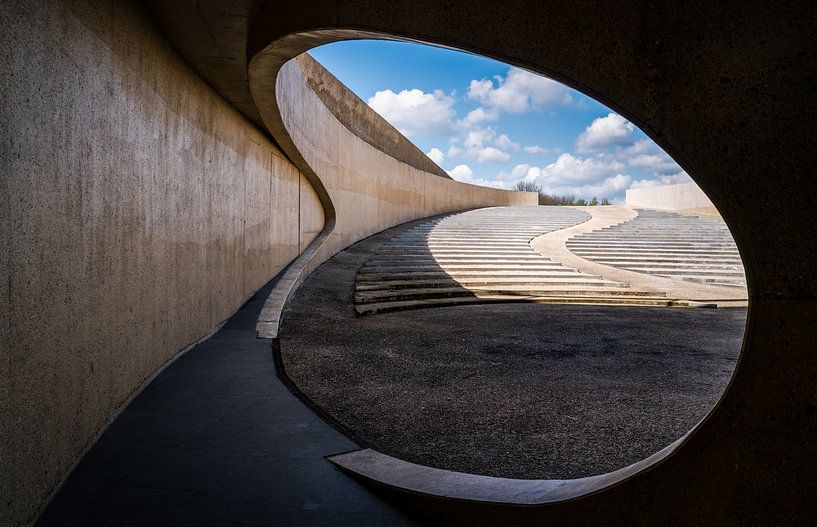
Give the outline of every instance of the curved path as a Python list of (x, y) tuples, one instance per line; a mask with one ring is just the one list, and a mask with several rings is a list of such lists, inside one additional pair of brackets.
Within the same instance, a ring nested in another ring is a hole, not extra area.
[(567, 207), (516, 206), (486, 208), (434, 218), (397, 231), (388, 241), (380, 246), (358, 272), (355, 287), (355, 303), (358, 314), (369, 314), (415, 308), (504, 302), (622, 304), (666, 306), (671, 303), (662, 291), (638, 289), (563, 265), (534, 250), (529, 242), (544, 233), (558, 231), (589, 220), (592, 214)]
[(254, 328), (264, 299), (281, 277), (277, 277), (251, 299), (214, 336), (190, 350), (165, 369), (127, 406), (75, 469), (41, 517), (37, 525), (61, 527), (104, 527), (125, 525), (202, 527), (291, 525), (328, 526), (408, 526), (416, 524), (332, 466), (324, 457), (359, 447), (323, 421), (299, 401), (277, 377), (269, 339), (256, 339)]

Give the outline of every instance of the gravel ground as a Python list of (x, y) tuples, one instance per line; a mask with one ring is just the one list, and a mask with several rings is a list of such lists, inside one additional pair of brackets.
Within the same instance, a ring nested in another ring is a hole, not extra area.
[(287, 307), (281, 330), (281, 355), (287, 374), (307, 398), (372, 448), (408, 461), (451, 470), (513, 478), (574, 478), (611, 471), (641, 460), (679, 438), (705, 415), (725, 389), (737, 360), (746, 317), (746, 309), (701, 309), (515, 304), (436, 308), (356, 317), (353, 307), (354, 276), (373, 248), (393, 234), (386, 232), (359, 243), (323, 265), (308, 279)]

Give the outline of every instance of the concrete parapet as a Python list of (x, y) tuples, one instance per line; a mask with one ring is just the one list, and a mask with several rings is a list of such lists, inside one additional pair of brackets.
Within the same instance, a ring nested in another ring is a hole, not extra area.
[(694, 209), (705, 215), (717, 215), (717, 209), (702, 190), (694, 183), (678, 184), (644, 188), (631, 189), (627, 190), (625, 200), (627, 205), (634, 208), (644, 208), (664, 210), (681, 211)]

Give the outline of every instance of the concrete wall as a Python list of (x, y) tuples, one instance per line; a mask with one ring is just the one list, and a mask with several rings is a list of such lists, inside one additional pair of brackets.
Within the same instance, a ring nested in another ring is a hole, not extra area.
[(632, 189), (626, 190), (626, 204), (631, 207), (667, 210), (711, 209), (716, 210), (713, 204), (696, 183), (679, 184), (645, 188)]
[(0, 452), (0, 526), (28, 522), (83, 452), (142, 384), (179, 352), (211, 332), (307, 245), (323, 227), (323, 209), (308, 183), (263, 134), (184, 65), (135, 2), (2, 2), (0, 100), (1, 185), (0, 340), (2, 358)]

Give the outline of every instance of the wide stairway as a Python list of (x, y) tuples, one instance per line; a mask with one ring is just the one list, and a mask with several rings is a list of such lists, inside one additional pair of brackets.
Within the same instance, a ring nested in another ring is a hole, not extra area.
[(638, 217), (621, 224), (578, 235), (567, 241), (566, 247), (577, 255), (594, 262), (636, 272), (667, 278), (711, 285), (746, 287), (744, 271), (738, 250), (728, 229), (724, 223), (713, 219), (681, 215), (671, 212), (648, 210), (637, 210)]
[(579, 224), (590, 218), (586, 212), (564, 207), (518, 206), (480, 209), (436, 218), (412, 226), (398, 233), (380, 247), (358, 272), (355, 290), (355, 308), (360, 315), (416, 308), (481, 303), (504, 302), (627, 304), (662, 306), (673, 304), (662, 292), (635, 290), (623, 284), (561, 265), (535, 252), (529, 242), (539, 235)]

